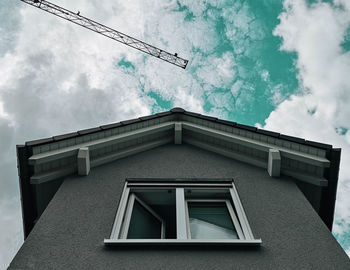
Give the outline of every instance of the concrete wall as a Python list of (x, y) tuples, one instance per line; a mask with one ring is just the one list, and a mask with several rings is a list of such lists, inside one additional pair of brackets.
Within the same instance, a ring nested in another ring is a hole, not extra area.
[[(350, 264), (346, 255), (293, 181), (288, 178), (269, 178), (267, 171), (186, 145), (168, 145), (93, 169), (87, 177), (71, 177), (66, 179), (45, 211), (10, 266), (10, 270), (87, 269), (123, 269), (127, 270), (148, 269), (221, 269), (350, 269)], [(125, 179), (129, 177), (172, 177), (186, 178), (215, 177), (234, 178), (237, 188), (255, 237), (263, 240), (261, 248), (214, 248), (198, 247), (106, 248), (103, 243), (104, 238), (109, 238)]]

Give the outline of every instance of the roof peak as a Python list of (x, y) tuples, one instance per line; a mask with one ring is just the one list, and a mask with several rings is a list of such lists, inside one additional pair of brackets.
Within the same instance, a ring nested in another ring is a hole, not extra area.
[(177, 112), (181, 112), (181, 113), (186, 111), (182, 108), (180, 107), (175, 107), (170, 110), (170, 111), (176, 113)]

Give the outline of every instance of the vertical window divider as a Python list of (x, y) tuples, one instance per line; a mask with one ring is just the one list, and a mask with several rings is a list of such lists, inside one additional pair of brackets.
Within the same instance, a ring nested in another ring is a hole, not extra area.
[(232, 199), (238, 216), (238, 218), (241, 222), (241, 226), (246, 240), (250, 240), (254, 239), (253, 233), (252, 232), (247, 218), (240, 200), (236, 189), (234, 183), (232, 183), (232, 187), (229, 190), (231, 194)]
[(124, 215), (126, 206), (127, 206), (127, 203), (129, 195), (130, 189), (128, 186), (128, 182), (126, 182), (124, 186), (124, 187), (117, 212), (116, 215), (115, 222), (114, 222), (112, 231), (110, 237), (110, 239), (118, 239), (120, 232), (123, 220), (123, 216), (122, 218), (121, 215)]
[(188, 200), (185, 200), (185, 211), (186, 217), (185, 215), (186, 221), (186, 230), (188, 238), (188, 239), (192, 239), (191, 234), (189, 220), (189, 215), (188, 204)]
[(241, 239), (244, 240), (245, 238), (245, 237), (242, 230), (241, 226), (237, 218), (233, 208), (231, 204), (228, 200), (225, 200), (226, 206), (228, 210), (232, 220), (238, 236), (240, 240)]
[(124, 223), (121, 229), (120, 238), (122, 239), (126, 239), (127, 237), (132, 212), (135, 200), (135, 196), (134, 194), (130, 194), (127, 207), (125, 213), (124, 219)]
[(186, 210), (185, 201), (184, 188), (176, 188), (176, 213), (177, 233), (177, 239), (187, 239), (188, 237), (187, 233), (186, 216)]

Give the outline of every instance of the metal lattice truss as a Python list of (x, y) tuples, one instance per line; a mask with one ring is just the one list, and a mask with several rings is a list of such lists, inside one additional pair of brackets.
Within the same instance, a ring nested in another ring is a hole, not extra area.
[(182, 58), (178, 57), (176, 53), (172, 54), (139, 40), (113, 29), (92, 20), (80, 15), (80, 13), (75, 13), (66, 9), (44, 0), (19, 0), (28, 4), (38, 8), (69, 21), (88, 29), (112, 39), (119, 42), (165, 61), (185, 69), (187, 65), (188, 61)]

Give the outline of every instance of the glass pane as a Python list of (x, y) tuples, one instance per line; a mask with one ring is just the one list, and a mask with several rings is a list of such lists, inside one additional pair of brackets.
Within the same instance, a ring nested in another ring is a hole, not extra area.
[(145, 204), (153, 210), (163, 221), (166, 226), (164, 234), (164, 238), (169, 239), (176, 239), (177, 234), (176, 233), (176, 200), (175, 195), (176, 193), (174, 188), (144, 189), (146, 188), (137, 188), (130, 191)]
[(192, 239), (238, 239), (237, 234), (232, 222), (231, 217), (227, 208), (226, 203), (213, 203), (191, 202), (188, 204), (189, 216), (189, 221), (191, 236)]
[(135, 200), (132, 213), (128, 232), (127, 239), (161, 239), (161, 227), (162, 225), (160, 220), (155, 217), (136, 200)]

